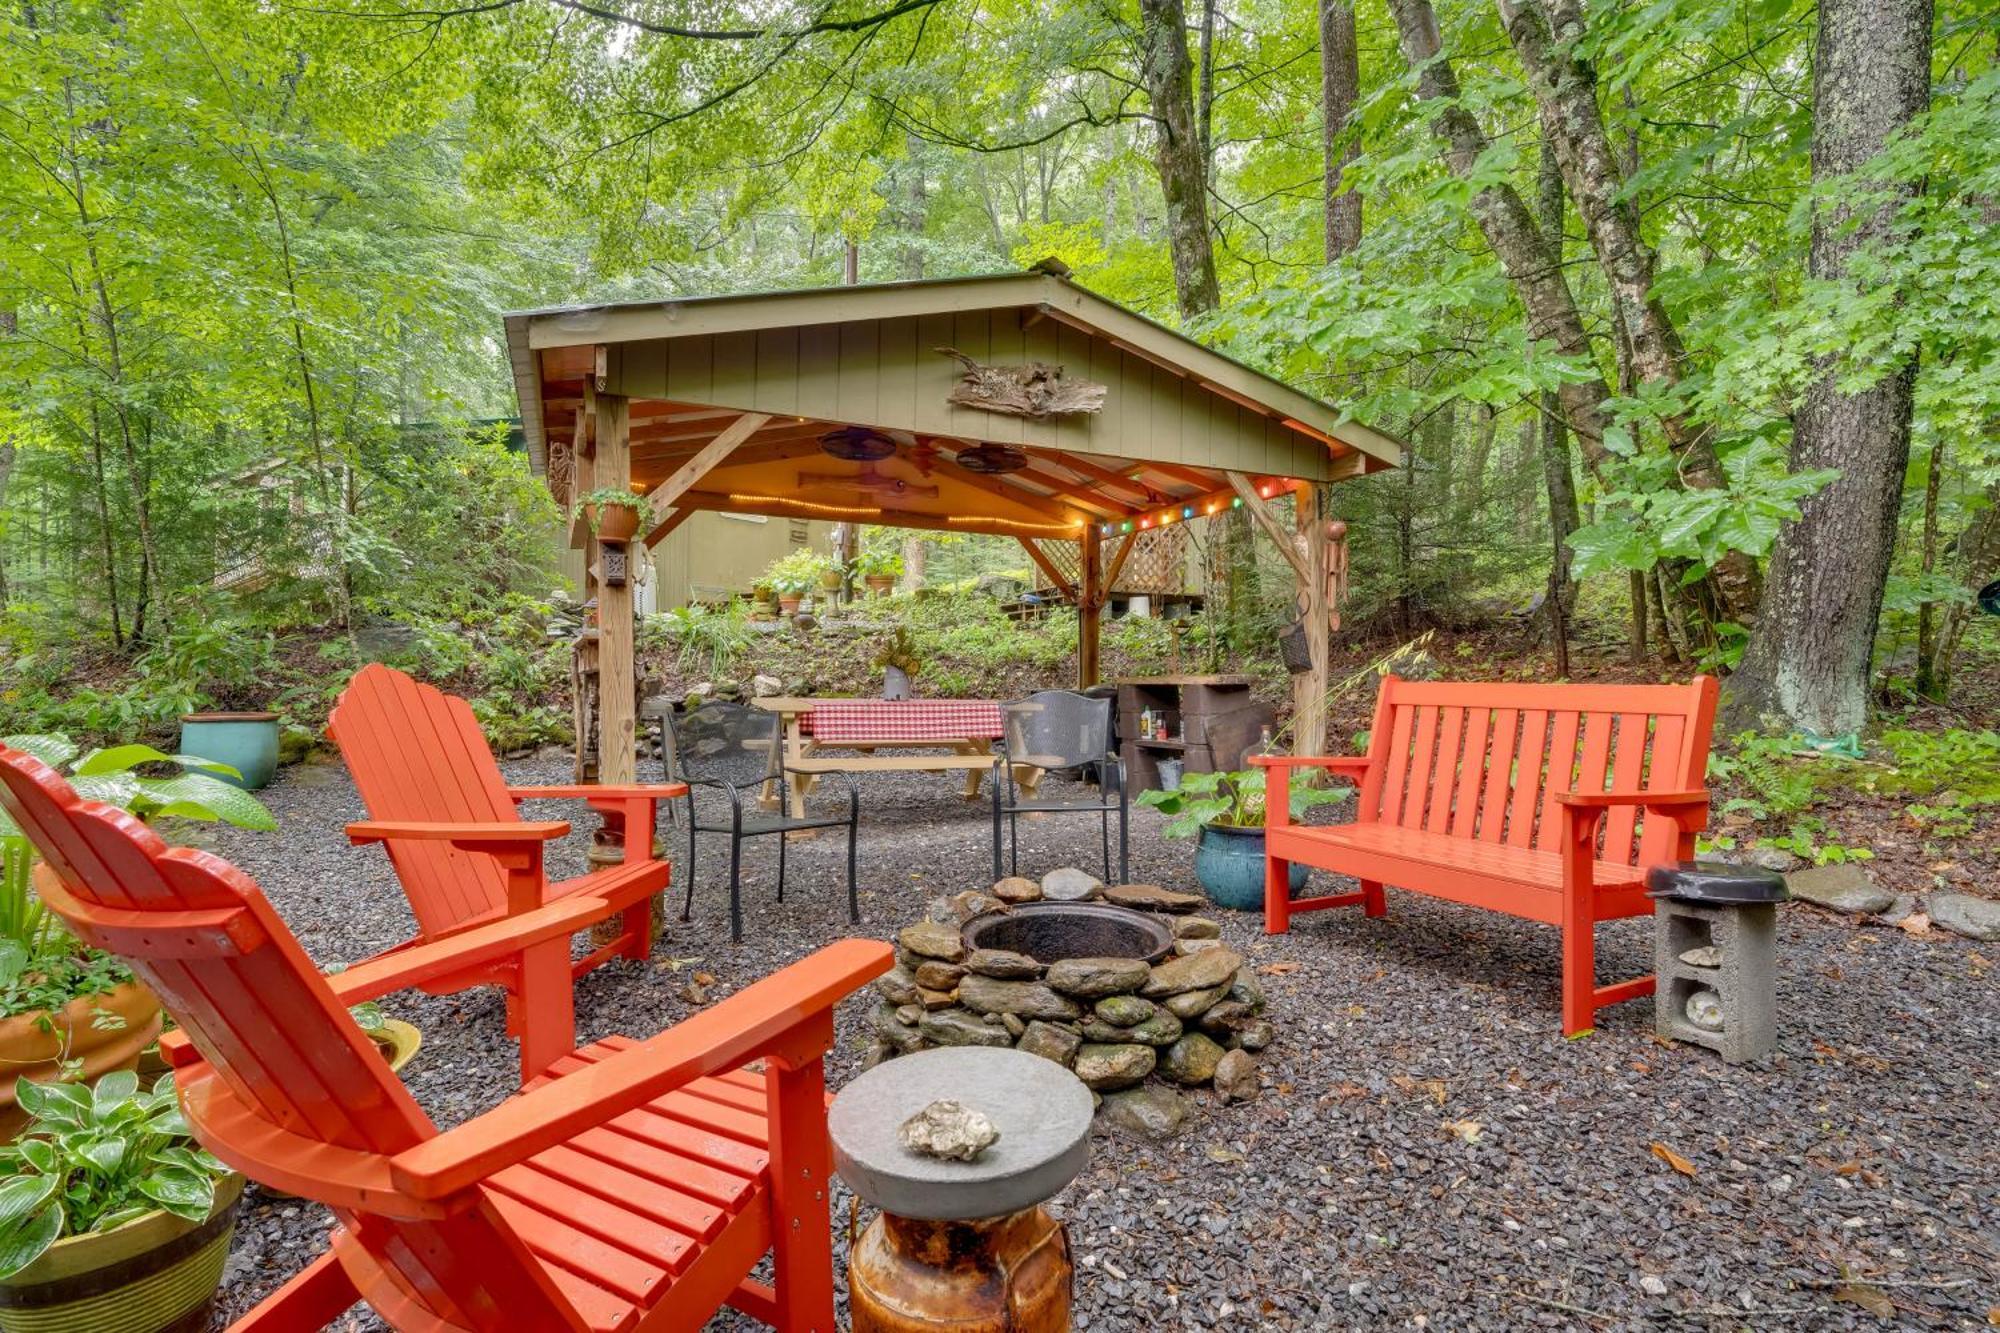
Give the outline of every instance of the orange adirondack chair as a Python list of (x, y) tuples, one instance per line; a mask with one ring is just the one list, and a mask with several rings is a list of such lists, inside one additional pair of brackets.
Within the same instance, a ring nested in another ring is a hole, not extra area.
[[(616, 956), (644, 960), (650, 951), (651, 897), (668, 886), (670, 866), (654, 858), (655, 803), (685, 794), (682, 784), (508, 787), (468, 703), (377, 663), (357, 671), (335, 705), (326, 728), (339, 748), (372, 819), (347, 826), (355, 844), (384, 844), (419, 925), (419, 940), (428, 942), (565, 899), (595, 900), (601, 905), (581, 926), (622, 915), (622, 934), (577, 962), (543, 951), (428, 981), (422, 988), (438, 995), (492, 983), (507, 991), (508, 1031), (519, 1039), (524, 1082), (570, 1052), (574, 1044), (572, 980)], [(541, 798), (583, 798), (595, 809), (623, 815), (624, 861), (563, 882), (549, 883), (543, 868), (543, 843), (569, 833), (569, 823), (522, 821), (514, 803)]]
[[(1590, 1030), (1598, 1009), (1655, 992), (1652, 974), (1597, 986), (1593, 928), (1602, 921), (1654, 913), (1643, 882), (1648, 867), (1692, 856), (1709, 808), (1704, 782), (1717, 696), (1716, 679), (1698, 675), (1690, 685), (1604, 685), (1411, 682), (1390, 675), (1381, 684), (1366, 757), (1255, 756), (1250, 762), (1266, 770), (1266, 931), (1283, 933), (1293, 913), (1359, 904), (1370, 917), (1384, 915), (1384, 884), (1558, 926), (1562, 929), (1562, 1024), (1566, 1035)], [(1350, 777), (1360, 785), (1354, 821), (1330, 826), (1295, 825), (1289, 820), (1289, 772), (1311, 766)], [(1297, 862), (1357, 878), (1358, 891), (1306, 899), (1289, 897), (1289, 868)]]
[[(546, 1077), (482, 1117), (440, 1134), (343, 1009), (357, 1001), (568, 937), (594, 908), (571, 897), (391, 954), (332, 977), (321, 976), (253, 881), (211, 853), (169, 847), (128, 813), (81, 798), (33, 757), (0, 746), (0, 802), (45, 855), (36, 881), (44, 902), (83, 940), (121, 955), (161, 996), (181, 1027), (164, 1042), (184, 1112), (205, 1147), (255, 1180), (329, 1205), (337, 1220), (328, 1251), (234, 1326), (241, 1333), (275, 1333), (322, 1327), (361, 1298), (397, 1329), (596, 1333), (696, 1329), (726, 1303), (789, 1333), (834, 1332), (823, 1055), (833, 1040), (833, 1004), (891, 966), (886, 943), (844, 940), (644, 1042), (608, 1038), (557, 1062)], [(774, 1257), (772, 1286), (748, 1276), (767, 1251)]]

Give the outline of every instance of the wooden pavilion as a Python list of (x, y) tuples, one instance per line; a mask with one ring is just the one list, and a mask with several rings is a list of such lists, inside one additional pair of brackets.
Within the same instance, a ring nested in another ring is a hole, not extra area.
[[(560, 505), (599, 487), (629, 488), (647, 498), (642, 537), (650, 547), (700, 509), (1012, 536), (1080, 612), (1079, 685), (1095, 684), (1103, 601), (1140, 532), (1244, 507), (1286, 558), (1298, 580), (1313, 668), (1294, 677), (1300, 749), (1317, 752), (1323, 732), (1328, 646), (1344, 564), (1344, 525), (1321, 519), (1320, 487), (1398, 464), (1397, 441), (1343, 417), (1335, 408), (1049, 273), (1026, 273), (527, 311), (507, 315), (505, 326), (528, 452)], [(586, 554), (587, 594), (597, 599), (600, 634), (579, 644), (582, 669), (596, 669), (601, 710), (596, 777), (607, 784), (634, 778), (635, 714), (631, 596), (624, 546), (595, 540), (579, 517), (569, 536)], [(1294, 493), (1296, 522), (1288, 526), (1267, 502)]]

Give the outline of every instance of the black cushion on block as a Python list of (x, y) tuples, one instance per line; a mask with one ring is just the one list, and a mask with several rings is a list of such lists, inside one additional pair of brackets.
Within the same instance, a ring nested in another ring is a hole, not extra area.
[(1786, 900), (1789, 895), (1783, 875), (1758, 867), (1711, 861), (1683, 861), (1670, 865), (1655, 866), (1647, 872), (1646, 883), (1652, 896), (1713, 905), (1735, 905), (1773, 903)]

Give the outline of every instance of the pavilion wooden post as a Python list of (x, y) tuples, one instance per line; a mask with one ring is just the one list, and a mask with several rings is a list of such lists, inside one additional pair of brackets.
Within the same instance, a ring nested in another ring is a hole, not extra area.
[[(588, 563), (595, 566), (599, 629), (599, 719), (598, 782), (608, 784), (631, 784), (635, 778), (636, 714), (634, 659), (633, 591), (630, 576), (614, 585), (602, 575), (603, 547), (594, 540), (587, 549)], [(596, 398), (596, 449), (594, 463), (595, 485), (600, 488), (630, 488), (629, 401), (626, 397), (598, 392)]]
[(1079, 620), (1078, 665), (1078, 689), (1085, 689), (1099, 682), (1099, 662), (1100, 616), (1105, 599), (1101, 563), (1101, 544), (1095, 529), (1087, 527), (1080, 541), (1080, 568), (1078, 604)]
[(1292, 676), (1293, 710), (1293, 753), (1300, 756), (1325, 754), (1330, 647), (1329, 632), (1331, 610), (1327, 576), (1329, 551), (1328, 526), (1318, 515), (1318, 488), (1306, 483), (1294, 490), (1296, 543), (1304, 560), (1304, 575), (1299, 581), (1299, 601), (1309, 652), (1310, 670)]

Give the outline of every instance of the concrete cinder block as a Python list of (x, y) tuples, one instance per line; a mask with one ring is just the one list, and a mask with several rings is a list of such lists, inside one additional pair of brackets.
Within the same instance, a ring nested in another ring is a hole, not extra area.
[[(1732, 1064), (1763, 1059), (1775, 1051), (1775, 959), (1776, 909), (1772, 904), (1721, 906), (1687, 903), (1664, 898), (1657, 900), (1655, 914), (1656, 994), (1656, 1029), (1662, 1036), (1711, 1048)], [(1717, 1032), (1698, 1026), (1687, 1017), (1686, 1004), (1692, 995), (1703, 989), (1716, 993), (1724, 1026)], [(1701, 967), (1682, 961), (1680, 955), (1702, 946), (1714, 946), (1721, 956), (1718, 967)]]

